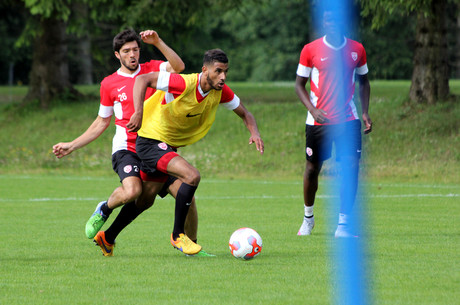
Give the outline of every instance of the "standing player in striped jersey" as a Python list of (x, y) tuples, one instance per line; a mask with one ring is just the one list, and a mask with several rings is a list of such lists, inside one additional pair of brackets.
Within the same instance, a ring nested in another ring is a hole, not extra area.
[[(135, 111), (127, 126), (130, 131), (138, 131), (136, 146), (137, 153), (142, 160), (141, 165), (144, 179), (143, 192), (136, 202), (145, 209), (152, 205), (156, 196), (163, 187), (164, 183), (169, 175), (176, 177), (182, 182), (176, 197), (175, 217), (173, 231), (171, 235), (171, 244), (185, 254), (193, 254), (199, 252), (201, 247), (193, 241), (185, 234), (184, 223), (190, 204), (201, 178), (199, 171), (177, 153), (178, 147), (189, 145), (196, 142), (206, 135), (214, 121), (218, 105), (222, 105), (226, 108), (235, 112), (243, 121), (250, 133), (249, 144), (255, 143), (257, 149), (262, 155), (264, 147), (254, 116), (245, 108), (238, 97), (225, 83), (228, 70), (228, 60), (226, 54), (221, 50), (216, 49), (205, 52), (203, 63), (202, 72), (194, 74), (174, 74), (163, 71), (142, 75), (137, 78), (134, 87), (134, 103)], [(133, 219), (138, 215), (122, 209), (112, 225), (119, 226), (119, 233), (123, 228), (118, 225), (118, 220), (122, 218)], [(158, 90), (151, 98), (144, 102), (146, 91), (150, 87)]]
[[(182, 72), (185, 66), (182, 60), (170, 47), (166, 45), (156, 32), (152, 30), (141, 31), (140, 36), (132, 30), (125, 30), (116, 35), (113, 40), (113, 52), (120, 62), (120, 68), (101, 82), (100, 93), (101, 98), (98, 116), (89, 128), (80, 136), (71, 142), (57, 144), (53, 146), (53, 152), (59, 159), (97, 139), (110, 125), (112, 114), (115, 114), (115, 120), (116, 130), (112, 145), (112, 162), (114, 171), (119, 175), (122, 185), (114, 190), (109, 199), (98, 204), (96, 210), (88, 221), (85, 230), (88, 238), (94, 238), (111, 213), (113, 209), (125, 204), (124, 209), (135, 209), (134, 201), (142, 192), (142, 182), (140, 178), (140, 161), (136, 154), (135, 145), (137, 134), (126, 129), (126, 125), (134, 111), (133, 100), (133, 85), (137, 76), (152, 72), (164, 71), (175, 73)], [(144, 43), (151, 44), (158, 48), (168, 61), (153, 60), (139, 65), (141, 38)], [(195, 202), (193, 202), (187, 228), (194, 239), (196, 239), (197, 223), (197, 215)], [(170, 178), (167, 185), (160, 195), (164, 197), (168, 191), (175, 196), (181, 182)], [(96, 236), (95, 240), (100, 246), (102, 237), (114, 242), (108, 231), (106, 236)], [(103, 250), (104, 255), (109, 256), (113, 255), (113, 249)], [(147, 99), (156, 91), (151, 87), (146, 94)]]
[[(361, 123), (354, 102), (355, 74), (359, 84), (359, 95), (362, 107), (362, 118), (365, 126), (364, 133), (369, 133), (372, 129), (372, 122), (368, 114), (370, 91), (370, 86), (367, 76), (368, 70), (365, 49), (361, 44), (344, 36), (343, 31), (344, 27), (340, 22), (340, 13), (330, 10), (325, 10), (323, 17), (323, 25), (326, 31), (326, 35), (304, 46), (300, 56), (295, 86), (297, 95), (308, 110), (306, 125), (306, 166), (304, 174), (304, 198), (305, 214), (298, 235), (310, 235), (315, 223), (313, 209), (318, 183), (318, 178), (323, 162), (331, 156), (332, 142), (336, 148), (336, 155), (342, 166), (342, 170), (348, 170), (352, 178), (347, 181), (343, 180), (341, 187), (341, 203), (338, 226), (335, 233), (335, 237), (348, 237), (352, 236), (347, 226), (348, 220), (356, 194), (361, 150)], [(305, 87), (310, 78), (310, 95)]]

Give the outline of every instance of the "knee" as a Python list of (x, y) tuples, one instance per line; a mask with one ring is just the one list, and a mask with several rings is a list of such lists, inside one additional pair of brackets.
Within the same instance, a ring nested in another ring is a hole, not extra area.
[(184, 182), (190, 185), (194, 186), (198, 186), (200, 182), (201, 178), (201, 176), (198, 170), (196, 169), (190, 171), (183, 181)]
[(305, 172), (305, 178), (309, 180), (316, 179), (317, 179), (320, 171), (320, 166), (317, 165), (313, 163), (308, 162), (306, 165)]
[(123, 190), (125, 191), (126, 202), (134, 201), (135, 200), (141, 195), (142, 191), (142, 186), (141, 184), (137, 185), (138, 184), (127, 187)]

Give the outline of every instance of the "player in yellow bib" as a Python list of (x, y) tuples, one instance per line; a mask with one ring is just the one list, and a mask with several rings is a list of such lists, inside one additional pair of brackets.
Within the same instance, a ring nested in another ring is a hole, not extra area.
[[(135, 204), (141, 209), (146, 209), (153, 205), (155, 198), (169, 175), (176, 177), (182, 182), (176, 197), (174, 227), (171, 236), (171, 245), (188, 255), (200, 252), (201, 247), (186, 236), (184, 232), (184, 223), (190, 204), (201, 178), (198, 170), (176, 152), (179, 147), (189, 145), (196, 142), (205, 136), (214, 122), (218, 105), (222, 105), (228, 109), (234, 111), (243, 121), (250, 133), (249, 144), (254, 143), (258, 151), (263, 155), (264, 145), (259, 132), (255, 118), (245, 107), (240, 100), (225, 83), (229, 67), (227, 55), (221, 49), (213, 49), (205, 53), (201, 73), (187, 75), (164, 72), (155, 72), (138, 76), (134, 85), (133, 94), (135, 111), (127, 125), (128, 131), (139, 132), (136, 144), (137, 155), (142, 159), (141, 170), (141, 176), (144, 181), (143, 192)], [(144, 103), (145, 93), (149, 87), (157, 89), (156, 93)]]
[[(237, 105), (237, 98), (227, 86), (222, 100), (222, 90), (210, 90), (204, 99), (200, 93), (196, 93), (199, 76), (199, 74), (181, 75), (178, 77), (171, 77), (171, 74), (166, 73), (161, 77), (168, 78), (162, 89), (179, 88), (178, 93), (183, 87), (184, 89), (180, 95), (176, 95), (162, 91), (148, 99), (144, 104), (144, 111), (142, 128), (138, 132), (139, 135), (146, 138), (156, 139), (175, 147), (179, 147), (192, 144), (199, 140), (207, 134), (214, 121), (218, 104), (223, 103), (232, 108)], [(168, 103), (168, 96), (170, 99)]]

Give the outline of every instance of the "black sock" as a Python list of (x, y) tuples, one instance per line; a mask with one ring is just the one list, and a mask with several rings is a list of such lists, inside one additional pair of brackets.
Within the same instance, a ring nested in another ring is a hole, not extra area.
[(184, 233), (185, 229), (184, 230), (185, 221), (187, 214), (195, 192), (198, 186), (189, 185), (183, 182), (178, 191), (176, 196), (175, 215), (174, 225), (173, 232), (173, 239), (176, 239), (180, 233)]
[(139, 209), (136, 205), (134, 201), (126, 203), (122, 208), (112, 224), (105, 232), (105, 237), (107, 242), (113, 244), (115, 241), (115, 239), (121, 231), (135, 219), (139, 215), (144, 211)]
[(112, 212), (113, 210), (108, 207), (108, 201), (106, 201), (101, 207), (101, 211), (102, 211), (104, 215), (108, 217)]

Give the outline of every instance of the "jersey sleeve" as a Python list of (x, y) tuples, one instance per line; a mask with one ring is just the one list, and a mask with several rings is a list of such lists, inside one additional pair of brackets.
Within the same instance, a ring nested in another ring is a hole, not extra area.
[(113, 112), (113, 107), (111, 107), (105, 106), (101, 104), (99, 108), (98, 115), (99, 116), (103, 118), (107, 118), (112, 116)]
[(312, 60), (311, 53), (310, 53), (308, 45), (305, 45), (301, 52), (298, 66), (296, 75), (307, 78), (309, 77), (312, 69)]
[(101, 99), (100, 100), (100, 105), (98, 115), (104, 118), (110, 117), (113, 113), (113, 110), (114, 102), (111, 97), (110, 92), (110, 91), (105, 84), (104, 80), (101, 84), (100, 91), (100, 95)]
[(145, 63), (144, 66), (146, 70), (145, 72), (147, 73), (150, 72), (157, 72), (162, 71), (162, 68), (166, 71), (165, 67), (167, 62), (165, 62), (161, 60), (152, 60), (150, 61)]
[(356, 69), (356, 73), (359, 75), (364, 75), (368, 73), (367, 58), (365, 50), (363, 46), (361, 45), (360, 44), (361, 50), (362, 48), (361, 53), (360, 60)]
[(167, 66), (168, 62), (162, 62), (159, 67), (159, 71), (167, 71)]
[(226, 85), (223, 86), (222, 92), (221, 99), (220, 103), (226, 108), (230, 110), (234, 110), (235, 109), (239, 106), (240, 102), (240, 100), (238, 96)]
[(165, 72), (167, 71), (160, 71), (158, 77), (156, 89), (170, 93), (174, 95), (179, 95), (183, 93), (186, 88), (186, 84), (184, 79), (180, 74)]

